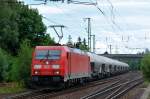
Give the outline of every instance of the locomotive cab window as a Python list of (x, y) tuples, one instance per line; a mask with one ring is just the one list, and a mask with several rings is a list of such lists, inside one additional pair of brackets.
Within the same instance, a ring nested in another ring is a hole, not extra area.
[(59, 50), (36, 50), (36, 53), (35, 58), (38, 59), (60, 59), (61, 51)]

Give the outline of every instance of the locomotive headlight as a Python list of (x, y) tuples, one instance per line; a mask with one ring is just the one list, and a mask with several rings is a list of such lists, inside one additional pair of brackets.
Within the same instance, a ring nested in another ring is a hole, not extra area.
[(60, 72), (58, 71), (53, 72), (58, 75)]
[(48, 61), (45, 62), (48, 66), (49, 62)]
[(34, 69), (41, 69), (42, 66), (40, 65), (34, 65)]
[(38, 71), (35, 71), (35, 74), (38, 74)]
[(60, 67), (60, 65), (52, 65), (52, 68), (55, 69), (59, 69)]
[(35, 70), (34, 73), (36, 75), (40, 74), (40, 71), (39, 70)]

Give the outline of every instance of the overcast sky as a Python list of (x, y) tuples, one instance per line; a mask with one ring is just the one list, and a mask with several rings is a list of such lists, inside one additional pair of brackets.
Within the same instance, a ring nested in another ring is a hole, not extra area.
[[(92, 33), (96, 35), (96, 53), (103, 53), (106, 51), (110, 52), (109, 47), (109, 45), (112, 45), (112, 53), (135, 53), (143, 51), (146, 48), (150, 48), (150, 0), (97, 0), (98, 6), (104, 13), (106, 15), (104, 15), (96, 8), (97, 7), (92, 5), (70, 4), (58, 2), (56, 3), (52, 2), (48, 2), (47, 5), (33, 5), (29, 7), (33, 8), (37, 8), (39, 11), (39, 13), (45, 17), (47, 17), (50, 21), (43, 19), (43, 23), (44, 22), (46, 26), (53, 25), (61, 24), (66, 26), (66, 28), (64, 28), (64, 36), (61, 42), (62, 43), (66, 43), (68, 40), (68, 35), (72, 35), (72, 41), (76, 41), (79, 35), (82, 39), (85, 38), (87, 39), (87, 34), (86, 30), (87, 26), (87, 21), (83, 20), (83, 18), (91, 17)], [(50, 34), (53, 38), (54, 36), (56, 41), (58, 41), (58, 38), (56, 34), (53, 29), (49, 28), (48, 27), (47, 33), (51, 33)], [(25, 4), (36, 4), (41, 3), (41, 2), (34, 0), (20, 0), (25, 2)], [(81, 1), (96, 2), (95, 0), (79, 0)]]

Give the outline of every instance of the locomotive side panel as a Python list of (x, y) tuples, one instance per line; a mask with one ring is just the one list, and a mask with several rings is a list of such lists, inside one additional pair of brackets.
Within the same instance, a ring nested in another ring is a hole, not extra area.
[(69, 79), (79, 78), (88, 77), (89, 77), (90, 73), (89, 75), (91, 69), (90, 68), (89, 57), (86, 55), (84, 55), (76, 53), (68, 53), (70, 54), (68, 60), (70, 66), (68, 66), (69, 73), (68, 76), (69, 74)]

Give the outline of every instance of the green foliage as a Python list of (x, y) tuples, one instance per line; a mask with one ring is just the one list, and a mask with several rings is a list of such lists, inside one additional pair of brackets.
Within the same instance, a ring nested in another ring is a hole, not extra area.
[(143, 73), (144, 77), (147, 81), (150, 81), (150, 54), (146, 54), (142, 60), (141, 63), (141, 69)]
[(28, 40), (26, 40), (19, 46), (21, 47), (18, 54), (18, 58), (17, 56), (14, 60), (13, 66), (12, 64), (12, 69), (10, 75), (11, 73), (11, 79), (14, 81), (23, 81), (23, 83), (27, 83), (30, 77), (30, 69), (32, 57), (32, 48), (31, 48)]
[(86, 41), (84, 37), (83, 42), (79, 36), (78, 39), (78, 40), (76, 44), (75, 45), (76, 48), (78, 48), (82, 50), (89, 51), (89, 49), (87, 45), (86, 46)]
[(3, 82), (1, 81), (5, 82), (9, 81), (9, 71), (11, 70), (12, 56), (2, 49), (0, 47), (0, 82)]
[(22, 5), (24, 4), (17, 2), (17, 0), (0, 0), (0, 21), (0, 28), (1, 26), (0, 33), (0, 47), (8, 52), (9, 52), (14, 55), (17, 55), (17, 53), (20, 47), (20, 42), (25, 41), (23, 40), (27, 39), (30, 41), (30, 45), (33, 47), (37, 45), (44, 45), (53, 44), (55, 43), (53, 39), (48, 36), (45, 32), (46, 32), (46, 27), (43, 23), (42, 21), (42, 17), (38, 12), (36, 9), (28, 9), (30, 8), (26, 5)]
[[(3, 2), (6, 0), (1, 0), (0, 11), (0, 28), (1, 26), (0, 33), (0, 47), (10, 52), (16, 51), (18, 40), (19, 33), (16, 31), (18, 31), (17, 22), (15, 22), (15, 19), (14, 19), (16, 15), (17, 14), (13, 11), (14, 10), (10, 8), (13, 8), (10, 6), (13, 6), (9, 3)], [(12, 0), (10, 1), (15, 1), (13, 0)]]
[(141, 60), (136, 61), (130, 60), (128, 61), (130, 68), (130, 70), (140, 70), (140, 62)]
[(4, 80), (7, 74), (8, 64), (9, 66), (8, 60), (7, 53), (0, 48), (0, 81)]
[(86, 44), (86, 39), (84, 38), (82, 42), (82, 39), (79, 37), (78, 36), (77, 42), (73, 44), (71, 35), (69, 35), (67, 44), (66, 45), (73, 48), (77, 48), (85, 51), (89, 51), (89, 49), (87, 45)]
[(85, 45), (81, 44), (79, 47), (79, 49), (87, 51), (89, 51), (89, 48)]

